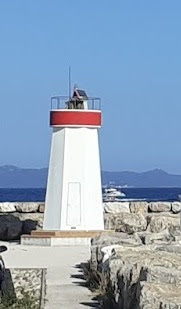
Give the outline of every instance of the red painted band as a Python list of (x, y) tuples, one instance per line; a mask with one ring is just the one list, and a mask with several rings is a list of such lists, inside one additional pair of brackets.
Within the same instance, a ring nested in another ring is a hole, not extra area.
[(53, 126), (65, 126), (69, 125), (84, 126), (101, 126), (101, 110), (100, 112), (82, 111), (67, 111), (59, 110), (57, 111), (51, 111), (50, 114), (50, 125)]

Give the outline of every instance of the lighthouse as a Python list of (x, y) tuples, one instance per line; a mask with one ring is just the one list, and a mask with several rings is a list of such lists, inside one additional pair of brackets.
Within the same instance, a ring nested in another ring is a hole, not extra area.
[(45, 212), (43, 230), (52, 231), (97, 231), (104, 230), (103, 216), (100, 159), (99, 149), (98, 130), (101, 126), (102, 122), (102, 116), (100, 98), (89, 98), (84, 90), (80, 90), (75, 86), (72, 96), (68, 98), (60, 96), (51, 97), (50, 125), (53, 131), (52, 136), (48, 175), (47, 187), (45, 205)]

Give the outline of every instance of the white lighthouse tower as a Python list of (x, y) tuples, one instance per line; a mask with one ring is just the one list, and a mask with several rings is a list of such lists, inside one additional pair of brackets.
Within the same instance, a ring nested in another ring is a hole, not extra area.
[(74, 230), (83, 231), (95, 231), (104, 230), (102, 200), (102, 194), (99, 151), (98, 130), (101, 126), (101, 120), (100, 99), (96, 98), (88, 98), (85, 91), (75, 88), (73, 92), (73, 96), (66, 101), (67, 98), (58, 96), (51, 99), (50, 125), (53, 129), (49, 167), (47, 187), (45, 207), (45, 213), (43, 230), (52, 231), (70, 231)]

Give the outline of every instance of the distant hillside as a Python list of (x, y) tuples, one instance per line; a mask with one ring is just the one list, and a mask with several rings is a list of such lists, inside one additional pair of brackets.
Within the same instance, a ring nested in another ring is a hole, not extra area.
[(153, 169), (155, 170), (140, 173), (132, 172), (124, 171), (126, 172), (103, 172), (102, 175), (102, 180), (104, 184), (114, 183), (116, 185), (126, 185), (134, 187), (181, 187), (181, 175), (177, 175), (169, 174), (164, 171), (160, 169)]
[(4, 165), (6, 166), (0, 166), (0, 188), (45, 188), (47, 179), (47, 170), (46, 168), (38, 169), (29, 169), (19, 168), (15, 166)]
[[(132, 172), (102, 172), (102, 180), (103, 184), (125, 185), (133, 187), (181, 187), (181, 175), (177, 175), (169, 174), (164, 171), (159, 169), (154, 170), (140, 173)], [(0, 167), (0, 188), (45, 188), (47, 179), (47, 168), (37, 169), (30, 169), (20, 168), (13, 166), (6, 165)]]

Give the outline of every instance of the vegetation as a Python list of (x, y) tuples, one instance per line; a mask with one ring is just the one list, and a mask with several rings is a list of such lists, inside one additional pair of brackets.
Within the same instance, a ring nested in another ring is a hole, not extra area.
[(29, 293), (24, 291), (23, 293), (22, 291), (22, 297), (17, 299), (13, 296), (9, 295), (10, 296), (6, 295), (1, 297), (0, 309), (40, 309), (40, 305), (37, 304), (37, 299)]
[(90, 262), (87, 263), (82, 265), (82, 266), (84, 277), (90, 290), (95, 294), (95, 299), (99, 301), (102, 309), (112, 309), (116, 308), (116, 305), (114, 301), (113, 293), (112, 289), (110, 285), (109, 276), (109, 274), (107, 270), (99, 269), (101, 270), (95, 270), (91, 268)]

